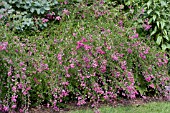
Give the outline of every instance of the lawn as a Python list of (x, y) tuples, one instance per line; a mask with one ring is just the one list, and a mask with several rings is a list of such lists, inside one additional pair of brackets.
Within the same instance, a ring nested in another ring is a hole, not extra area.
[[(169, 113), (170, 111), (170, 102), (152, 102), (150, 103), (145, 104), (141, 105), (138, 105), (124, 106), (113, 107), (107, 106), (102, 107), (99, 109), (101, 113)], [(67, 113), (92, 113), (94, 112), (90, 109), (86, 110), (81, 110), (71, 111)]]

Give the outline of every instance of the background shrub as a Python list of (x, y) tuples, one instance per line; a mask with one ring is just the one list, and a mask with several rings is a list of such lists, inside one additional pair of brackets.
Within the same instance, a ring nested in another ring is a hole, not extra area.
[[(58, 10), (58, 2), (55, 0), (35, 0), (37, 1), (31, 0), (10, 0), (2, 0), (1, 3), (2, 4), (0, 8), (1, 8), (0, 14), (2, 17), (0, 18), (4, 20), (2, 21), (5, 21), (5, 25), (6, 24), (12, 29), (16, 29), (17, 31), (30, 30), (32, 29), (36, 30), (40, 30), (48, 26), (47, 25), (46, 21), (47, 22), (49, 18), (46, 17), (48, 16), (57, 16)], [(51, 19), (55, 20), (55, 18), (54, 17)], [(50, 11), (52, 10), (53, 8), (53, 11)], [(49, 14), (52, 13), (53, 12), (53, 14)]]
[[(130, 0), (124, 0), (120, 1), (114, 0), (112, 1), (116, 1), (120, 4), (126, 5), (125, 6), (126, 10), (129, 14), (129, 10), (128, 10), (130, 7), (130, 10), (132, 18), (138, 22), (134, 24), (140, 24), (143, 27), (145, 28), (144, 33), (145, 31), (145, 35), (148, 34), (157, 44), (159, 46), (163, 49), (161, 50), (166, 50), (166, 48), (169, 52), (170, 46), (170, 38), (169, 40), (170, 34), (170, 21), (169, 23), (170, 14), (169, 16), (170, 8), (169, 10), (170, 2), (167, 0)], [(139, 33), (141, 34), (143, 33)]]

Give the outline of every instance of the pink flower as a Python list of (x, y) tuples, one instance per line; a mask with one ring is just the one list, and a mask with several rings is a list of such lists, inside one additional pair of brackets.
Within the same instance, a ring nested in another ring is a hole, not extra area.
[(152, 81), (151, 80), (151, 77), (149, 76), (144, 79), (148, 82)]
[(142, 53), (139, 54), (139, 55), (142, 59), (146, 59), (146, 56)]
[(139, 34), (137, 32), (136, 34), (131, 37), (133, 38), (138, 38)]
[(88, 45), (84, 45), (84, 49), (86, 50), (90, 50), (91, 48), (92, 47)]
[(8, 106), (4, 106), (4, 111), (8, 111), (9, 109), (9, 107)]
[(22, 113), (25, 111), (22, 109), (20, 109), (19, 112)]
[(123, 21), (121, 20), (118, 22), (119, 26), (123, 26)]
[(116, 77), (119, 77), (120, 76), (120, 72), (116, 72)]
[(24, 75), (23, 74), (22, 79), (26, 79), (26, 75)]
[(70, 82), (63, 82), (62, 85), (67, 86), (69, 83)]
[(59, 53), (57, 56), (58, 60), (61, 61), (62, 59), (62, 55)]
[(71, 13), (66, 9), (64, 9), (63, 12), (63, 14), (69, 15)]
[(76, 37), (77, 35), (77, 33), (73, 33), (73, 36)]
[(12, 72), (10, 70), (8, 73), (8, 76), (11, 76), (12, 74)]
[(141, 13), (143, 14), (145, 11), (142, 7)]
[(128, 80), (132, 83), (134, 83), (134, 78), (132, 77), (128, 77)]
[(18, 89), (22, 89), (22, 84), (20, 84), (22, 83), (18, 84)]
[(78, 97), (78, 103), (77, 104), (78, 106), (86, 104), (85, 99), (82, 99), (82, 97)]
[(95, 60), (93, 60), (92, 67), (96, 68), (98, 66), (98, 62)]
[(64, 90), (62, 90), (62, 94), (64, 97), (68, 95), (68, 94), (69, 93)]
[(70, 64), (70, 67), (73, 68), (75, 67), (74, 64)]
[(20, 62), (19, 64), (20, 66), (24, 66), (24, 62)]
[(16, 88), (17, 90), (16, 86), (13, 86), (12, 89), (13, 92), (16, 92)]
[(43, 23), (45, 23), (49, 21), (48, 19), (43, 18), (41, 19)]
[(24, 71), (26, 71), (26, 67), (25, 67), (21, 69)]
[(12, 96), (11, 98), (12, 102), (16, 102), (16, 98), (19, 96)]
[(82, 42), (88, 42), (88, 40), (87, 39), (83, 37), (82, 40)]
[(115, 61), (118, 61), (118, 57), (116, 55), (112, 55), (112, 59)]
[(107, 66), (103, 65), (101, 67), (101, 72), (104, 73), (106, 72), (106, 67)]
[(24, 90), (23, 95), (27, 95), (27, 91), (25, 91)]
[(61, 21), (61, 17), (59, 16), (58, 15), (55, 19), (59, 21), (60, 19)]
[(128, 53), (131, 54), (132, 52), (132, 51), (129, 47), (128, 49)]
[(98, 48), (97, 51), (97, 53), (101, 54), (105, 54), (105, 53), (102, 49)]
[(56, 111), (59, 111), (59, 108), (56, 106), (52, 108)]
[(143, 27), (145, 31), (148, 31), (152, 26), (148, 24), (143, 24)]
[(148, 48), (142, 53), (147, 54), (149, 53), (149, 49), (151, 48)]
[(84, 45), (81, 41), (78, 41), (77, 44), (76, 49), (78, 49), (85, 46)]
[(27, 91), (31, 90), (31, 87), (27, 87), (26, 90)]
[(12, 104), (12, 109), (15, 109), (16, 107), (15, 103), (13, 106)]
[(122, 61), (121, 64), (121, 68), (124, 70), (126, 70), (126, 63), (127, 65), (126, 61)]
[(66, 77), (69, 78), (70, 76), (70, 74), (66, 74)]
[(149, 85), (151, 88), (155, 88), (154, 84), (153, 83)]

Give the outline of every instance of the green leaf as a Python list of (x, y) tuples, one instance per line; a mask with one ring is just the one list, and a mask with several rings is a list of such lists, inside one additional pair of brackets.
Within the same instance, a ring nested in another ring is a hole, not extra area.
[(50, 11), (50, 7), (44, 7), (44, 9), (48, 11), (49, 9)]
[(40, 15), (40, 9), (36, 9), (38, 15), (39, 13)]
[(165, 1), (161, 0), (160, 0), (161, 6), (167, 6), (167, 3)]
[(160, 12), (159, 11), (155, 11), (155, 12), (160, 18)]
[(156, 22), (158, 27), (159, 29), (159, 21)]
[(157, 20), (156, 19), (156, 15), (153, 15), (153, 21)]
[(167, 48), (170, 49), (170, 44), (167, 44)]
[(44, 14), (45, 12), (44, 8), (41, 8), (40, 11), (41, 14)]
[(162, 40), (162, 36), (158, 36), (156, 42), (159, 46), (160, 45)]
[(166, 35), (163, 37), (168, 41), (169, 41), (169, 37)]
[(153, 1), (149, 0), (147, 3), (147, 7), (149, 8), (152, 2)]
[(160, 22), (161, 26), (161, 29), (163, 29), (165, 25), (165, 22), (163, 21)]
[(154, 35), (157, 31), (157, 27), (155, 27), (153, 31), (152, 31), (150, 36)]
[(148, 16), (153, 10), (151, 9), (147, 11)]
[(58, 0), (58, 2), (64, 2), (66, 0)]
[(35, 10), (33, 7), (32, 7), (30, 10), (32, 14)]
[(167, 48), (168, 47), (164, 44), (163, 43), (161, 47), (163, 48), (161, 49), (165, 51)]
[(166, 28), (165, 30), (164, 28), (163, 33), (164, 35), (168, 35)]

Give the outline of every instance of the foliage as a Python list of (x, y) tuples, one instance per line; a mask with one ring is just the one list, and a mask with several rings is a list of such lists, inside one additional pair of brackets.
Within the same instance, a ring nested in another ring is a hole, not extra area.
[(47, 27), (47, 22), (46, 24), (48, 17), (45, 22), (46, 14), (53, 12), (50, 10), (55, 7), (57, 7), (58, 2), (55, 0), (19, 0), (2, 0), (1, 2), (2, 6), (0, 8), (0, 12), (1, 18), (5, 23), (6, 24), (11, 28), (9, 29), (15, 29), (18, 31), (29, 30), (33, 29), (35, 30), (42, 29), (45, 27)]
[[(1, 31), (2, 39), (0, 44), (0, 48), (2, 63), (0, 79), (1, 83), (0, 100), (2, 100), (2, 104), (0, 104), (0, 110), (13, 112), (15, 110), (19, 110), (21, 113), (27, 111), (30, 106), (36, 106), (44, 104), (53, 107), (53, 109), (57, 110), (68, 102), (73, 101), (77, 101), (77, 105), (83, 105), (87, 102), (91, 103), (93, 107), (97, 106), (98, 102), (105, 101), (113, 101), (121, 97), (134, 99), (139, 96), (144, 98), (145, 96), (152, 95), (166, 95), (167, 92), (164, 91), (164, 86), (169, 83), (169, 78), (167, 70), (167, 62), (166, 54), (157, 50), (150, 40), (140, 36), (133, 24), (133, 20), (129, 20), (122, 12), (120, 7), (110, 8), (110, 6), (115, 4), (106, 4), (103, 2), (96, 2), (89, 6), (82, 3), (69, 6), (72, 10), (71, 12), (66, 9), (59, 25), (54, 24), (44, 31), (34, 35), (35, 36), (22, 35), (18, 35), (6, 31), (8, 27), (1, 27)], [(150, 43), (152, 46), (148, 46)]]
[[(146, 28), (145, 34), (148, 34), (149, 31), (149, 34), (162, 49), (163, 50), (169, 50), (170, 48), (170, 26), (170, 20), (169, 22), (170, 16), (170, 2), (167, 0), (122, 0), (120, 4), (124, 4), (126, 7), (129, 6), (130, 6), (130, 11), (133, 15), (132, 17), (136, 19), (137, 20), (137, 24), (142, 25)], [(152, 30), (147, 29), (148, 25), (150, 25), (151, 29)], [(146, 20), (146, 19), (148, 19), (147, 23)], [(118, 0), (114, 0), (116, 1)]]

